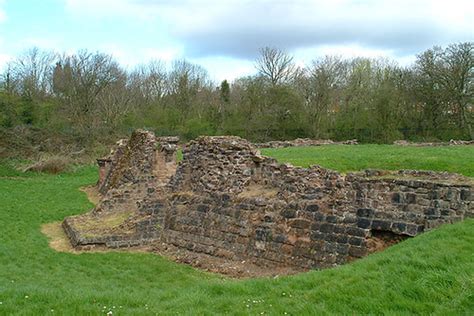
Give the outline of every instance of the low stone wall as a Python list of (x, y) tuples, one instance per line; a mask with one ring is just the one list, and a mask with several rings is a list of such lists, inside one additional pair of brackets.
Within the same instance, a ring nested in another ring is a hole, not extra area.
[(274, 148), (295, 147), (310, 146), (333, 145), (341, 145), (339, 144), (348, 145), (357, 145), (358, 143), (357, 139), (336, 142), (329, 139), (317, 139), (301, 138), (287, 141), (272, 141), (261, 143), (256, 143), (253, 145), (257, 148)]
[(412, 171), (387, 172), (370, 170), (346, 175), (317, 166), (302, 168), (277, 163), (274, 159), (262, 156), (252, 144), (238, 137), (201, 137), (183, 146), (183, 159), (175, 170), (169, 165), (175, 146), (165, 154), (154, 136), (147, 132), (137, 131), (132, 136), (118, 161), (114, 164), (119, 170), (111, 169), (106, 177), (120, 180), (118, 186), (108, 185), (109, 189), (100, 203), (91, 213), (66, 219), (64, 226), (73, 243), (78, 246), (96, 242), (111, 247), (142, 245), (168, 245), (188, 251), (268, 267), (323, 268), (345, 263), (409, 237), (414, 236), (445, 223), (452, 223), (474, 215), (473, 179), (454, 174)]
[(428, 146), (441, 146), (462, 145), (474, 145), (474, 140), (467, 141), (463, 140), (453, 140), (453, 139), (448, 142), (412, 142), (404, 140), (397, 140), (393, 142), (394, 145), (405, 146), (425, 147)]

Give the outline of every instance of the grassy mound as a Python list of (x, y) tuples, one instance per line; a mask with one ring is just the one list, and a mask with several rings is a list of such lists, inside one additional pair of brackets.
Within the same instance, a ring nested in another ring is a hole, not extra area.
[[(446, 226), (396, 245), (381, 253), (375, 254), (351, 264), (333, 269), (271, 279), (234, 280), (196, 270), (188, 266), (172, 262), (153, 254), (116, 252), (71, 254), (57, 252), (48, 247), (48, 239), (40, 232), (42, 224), (61, 220), (66, 216), (85, 212), (92, 207), (84, 193), (78, 191), (79, 187), (94, 183), (96, 179), (96, 168), (86, 167), (72, 173), (54, 175), (17, 173), (4, 166), (0, 170), (0, 315), (9, 314), (45, 315), (50, 314), (82, 314), (100, 315), (112, 311), (114, 315), (199, 314), (295, 314), (396, 314), (418, 313), (425, 314), (474, 314), (474, 219)], [(461, 165), (457, 171), (471, 176), (474, 171)], [(346, 146), (349, 156), (356, 146)], [(336, 147), (321, 147), (320, 150), (337, 150)], [(451, 162), (456, 170), (456, 164), (464, 159), (460, 158)], [(405, 165), (400, 168), (417, 168), (418, 166)], [(310, 164), (323, 163), (313, 159)]]

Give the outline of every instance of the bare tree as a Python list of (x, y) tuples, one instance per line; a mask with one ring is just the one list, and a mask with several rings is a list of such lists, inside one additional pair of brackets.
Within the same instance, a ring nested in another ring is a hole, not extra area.
[(137, 67), (130, 75), (131, 86), (143, 103), (155, 102), (159, 100), (167, 93), (167, 74), (164, 63), (158, 61), (151, 61), (149, 64)]
[(474, 42), (465, 42), (448, 46), (444, 53), (443, 58), (445, 67), (444, 84), (448, 94), (452, 99), (451, 103), (453, 110), (456, 115), (459, 127), (467, 129), (471, 139), (474, 139), (474, 131), (472, 126), (473, 122), (472, 112), (472, 108), (474, 104)]
[(117, 75), (117, 79), (105, 88), (97, 97), (97, 109), (99, 114), (102, 119), (102, 122), (112, 129), (117, 128), (119, 124), (131, 110), (133, 104), (132, 101), (134, 95), (127, 83), (127, 76), (125, 72)]
[(342, 91), (347, 82), (348, 62), (337, 56), (327, 56), (322, 59), (313, 60), (311, 65), (307, 70), (307, 75), (298, 82), (300, 89), (305, 101), (305, 106), (308, 116), (309, 126), (313, 135), (320, 137), (322, 132), (327, 128), (330, 122), (330, 115), (335, 112), (339, 106)]
[(28, 50), (8, 65), (8, 74), (9, 88), (14, 90), (18, 94), (23, 95), (29, 98), (41, 98), (51, 93), (51, 79), (54, 62), (57, 58), (57, 56), (54, 52), (43, 51), (35, 47)]
[(260, 50), (260, 55), (256, 62), (256, 67), (260, 74), (264, 77), (268, 79), (272, 85), (282, 84), (287, 83), (293, 79), (297, 71), (297, 69), (293, 61), (293, 57), (288, 54), (280, 49), (268, 47), (265, 47)]
[(425, 112), (427, 117), (434, 117), (432, 125), (434, 129), (439, 128), (439, 123), (441, 120), (446, 121), (447, 116), (453, 118), (460, 129), (465, 129), (471, 138), (474, 139), (474, 131), (472, 125), (472, 105), (474, 102), (474, 44), (470, 42), (451, 45), (444, 49), (440, 47), (434, 47), (417, 56), (417, 60), (415, 66), (415, 70), (418, 78), (415, 90), (423, 102)]
[[(185, 60), (178, 60), (173, 63), (171, 71), (168, 78), (168, 93), (174, 105), (181, 111), (181, 115), (183, 119), (187, 117), (190, 111), (193, 106), (199, 107), (199, 96), (206, 93), (208, 91), (212, 90), (212, 85), (209, 79), (207, 71), (201, 66), (190, 63)], [(200, 111), (196, 112), (200, 117)]]
[(112, 98), (118, 88), (125, 89), (126, 78), (126, 74), (112, 58), (110, 55), (81, 51), (73, 56), (63, 56), (56, 66), (53, 79), (55, 93), (62, 101), (63, 109), (66, 116), (72, 122), (82, 131), (87, 135), (91, 133), (93, 129), (101, 124), (107, 123), (110, 118), (102, 117), (103, 114), (112, 113), (115, 118), (115, 110), (111, 112), (110, 107), (117, 107), (117, 102), (124, 102), (126, 98)]

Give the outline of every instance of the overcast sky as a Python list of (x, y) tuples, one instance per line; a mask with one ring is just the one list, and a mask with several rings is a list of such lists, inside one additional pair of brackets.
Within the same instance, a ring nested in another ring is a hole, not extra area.
[(299, 64), (309, 63), (313, 59), (329, 54), (335, 54), (347, 57), (357, 56), (393, 58), (403, 65), (411, 63), (416, 54), (432, 46), (474, 40), (474, 0), (431, 1), (427, 0), (325, 0), (291, 0), (282, 1), (258, 0), (254, 1), (166, 0), (0, 0), (0, 69), (9, 60), (26, 49), (35, 46), (60, 52), (73, 52), (79, 49), (105, 52), (114, 55), (122, 65), (129, 67), (155, 59), (167, 61), (184, 58), (204, 66), (214, 80), (231, 79), (254, 73), (254, 61), (260, 48), (266, 46), (278, 47), (294, 55)]

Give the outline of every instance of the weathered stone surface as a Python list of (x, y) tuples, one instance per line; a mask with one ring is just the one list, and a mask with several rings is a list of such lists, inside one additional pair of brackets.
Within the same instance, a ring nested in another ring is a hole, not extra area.
[(271, 267), (282, 266), (309, 268), (322, 268), (344, 263), (352, 259), (361, 257), (380, 247), (379, 236), (415, 236), (428, 229), (474, 216), (473, 184), (471, 179), (454, 174), (404, 170), (397, 172), (370, 170), (345, 176), (322, 167), (299, 168), (286, 164), (278, 164), (274, 159), (262, 156), (252, 144), (238, 137), (201, 137), (183, 146), (183, 160), (175, 167), (176, 138), (159, 139), (149, 132), (136, 131), (128, 141), (122, 141), (108, 158), (98, 162), (103, 165), (99, 186), (104, 195), (101, 201), (91, 213), (65, 219), (63, 226), (74, 246), (99, 244), (114, 248), (159, 243), (206, 255)]

